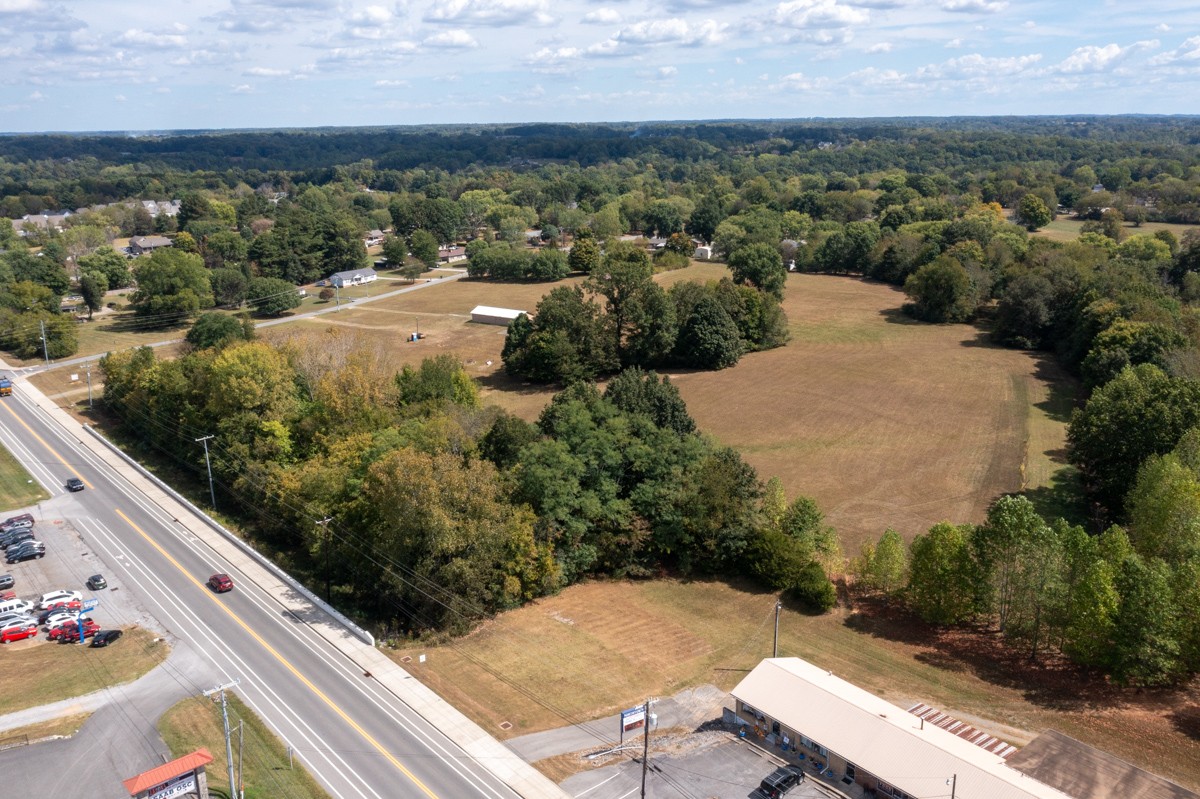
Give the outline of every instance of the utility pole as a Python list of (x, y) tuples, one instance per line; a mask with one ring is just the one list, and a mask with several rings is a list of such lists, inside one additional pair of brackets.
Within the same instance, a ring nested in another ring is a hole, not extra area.
[(227, 711), (226, 690), (238, 685), (240, 681), (236, 679), (231, 682), (202, 692), (205, 697), (210, 697), (214, 694), (219, 694), (222, 713), (226, 751), (228, 776), (231, 796), (235, 796), (236, 786), (233, 756), (232, 756), (231, 733)]
[(326, 586), (326, 602), (331, 604), (331, 586), (330, 563), (330, 542), (328, 525), (332, 521), (332, 517), (327, 517), (314, 523), (324, 528), (324, 537), (323, 548), (325, 551), (325, 563), (324, 567)]
[(782, 601), (777, 601), (775, 605), (774, 630), (773, 658), (778, 658), (778, 653), (779, 625), (780, 615), (782, 607)]
[(647, 699), (644, 704), (643, 708), (644, 718), (644, 736), (642, 765), (641, 786), (640, 799), (645, 799), (646, 793), (646, 782), (648, 767), (648, 754), (649, 736), (651, 721), (650, 709), (655, 700), (653, 699)]
[(955, 799), (956, 787), (956, 781), (957, 775), (955, 772), (952, 776), (951, 785), (952, 790), (950, 799)]
[(244, 720), (239, 720), (239, 751), (238, 756), (237, 783), (238, 787), (237, 792), (238, 797), (244, 798), (244, 785), (242, 779), (244, 747)]
[(216, 436), (211, 434), (210, 435), (200, 438), (194, 440), (203, 444), (204, 448), (210, 493), (211, 502), (214, 511), (216, 510), (215, 493), (208, 447), (206, 442)]
[(49, 370), (50, 362), (48, 352), (48, 340), (46, 334), (44, 319), (40, 320), (41, 336), (43, 347), (46, 366)]
[(86, 369), (88, 389), (88, 393), (89, 409), (93, 408), (93, 397), (90, 370), (90, 360), (85, 365)]
[(335, 294), (336, 310), (340, 311), (340, 288), (335, 282), (334, 286), (335, 290)]

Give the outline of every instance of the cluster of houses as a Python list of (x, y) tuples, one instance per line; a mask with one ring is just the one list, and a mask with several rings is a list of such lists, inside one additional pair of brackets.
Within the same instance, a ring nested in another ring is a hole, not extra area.
[(25, 236), (31, 227), (45, 231), (63, 232), (68, 217), (89, 211), (99, 211), (109, 207), (118, 206), (133, 208), (141, 205), (153, 219), (161, 215), (173, 217), (179, 213), (180, 201), (131, 200), (116, 203), (98, 204), (88, 207), (83, 207), (73, 210), (44, 211), (39, 214), (28, 214), (10, 221), (18, 235)]

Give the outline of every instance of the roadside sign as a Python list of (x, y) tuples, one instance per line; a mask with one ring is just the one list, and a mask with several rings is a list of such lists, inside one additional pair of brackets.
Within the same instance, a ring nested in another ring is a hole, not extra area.
[(82, 602), (81, 607), (81, 612), (86, 612), (95, 609), (99, 604), (100, 600), (97, 598), (92, 598)]
[(621, 726), (620, 733), (620, 739), (623, 743), (625, 733), (631, 731), (641, 728), (646, 722), (644, 706), (639, 706), (621, 712), (620, 717)]

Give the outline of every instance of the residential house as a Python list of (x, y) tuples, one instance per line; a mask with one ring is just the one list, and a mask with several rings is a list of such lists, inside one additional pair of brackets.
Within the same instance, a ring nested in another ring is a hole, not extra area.
[(459, 262), (467, 259), (465, 247), (444, 247), (439, 249), (438, 256), (439, 263), (447, 264)]
[(130, 240), (130, 253), (136, 256), (150, 253), (156, 250), (173, 246), (172, 240), (163, 236), (137, 236)]
[(335, 273), (328, 280), (330, 285), (339, 288), (351, 286), (363, 285), (377, 280), (378, 276), (375, 270), (371, 268), (351, 270)]
[(367, 247), (382, 245), (383, 244), (385, 235), (383, 231), (378, 229), (373, 229), (366, 234), (364, 238), (364, 245)]

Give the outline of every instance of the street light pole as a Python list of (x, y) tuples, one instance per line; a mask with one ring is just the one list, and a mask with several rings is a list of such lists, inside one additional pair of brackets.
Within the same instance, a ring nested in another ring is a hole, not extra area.
[(782, 601), (777, 601), (775, 605), (774, 631), (773, 658), (778, 658), (779, 625), (780, 615), (782, 607)]
[(328, 525), (332, 521), (332, 517), (327, 517), (314, 523), (324, 528), (324, 537), (323, 546), (325, 557), (325, 562), (324, 567), (326, 587), (326, 602), (331, 604), (331, 586), (330, 563), (330, 542)]
[(952, 776), (951, 785), (952, 790), (951, 792), (950, 799), (955, 799), (956, 787), (956, 780), (957, 776), (955, 772)]
[(204, 448), (210, 493), (211, 502), (214, 511), (216, 510), (215, 497), (215, 493), (208, 447), (206, 442), (215, 436), (211, 434), (201, 438), (195, 439), (195, 441), (203, 443)]

